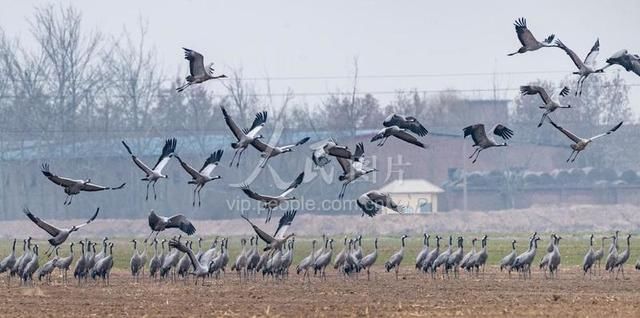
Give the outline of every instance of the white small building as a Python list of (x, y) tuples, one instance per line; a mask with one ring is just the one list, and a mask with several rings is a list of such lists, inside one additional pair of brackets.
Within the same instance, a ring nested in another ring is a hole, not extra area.
[(438, 195), (444, 192), (443, 189), (423, 179), (405, 179), (390, 182), (377, 191), (390, 194), (394, 201), (400, 205), (406, 207), (404, 213), (423, 213), (438, 212)]

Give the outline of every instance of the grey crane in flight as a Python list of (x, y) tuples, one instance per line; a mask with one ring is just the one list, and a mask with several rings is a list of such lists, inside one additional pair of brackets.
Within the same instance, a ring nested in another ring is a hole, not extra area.
[(41, 170), (44, 176), (54, 183), (64, 188), (64, 192), (68, 195), (67, 196), (64, 202), (65, 205), (70, 205), (72, 201), (73, 195), (79, 194), (81, 191), (94, 192), (106, 190), (115, 190), (122, 189), (126, 183), (122, 183), (120, 186), (114, 187), (108, 187), (92, 183), (91, 179), (81, 180), (73, 179), (56, 175), (50, 172), (49, 165), (48, 163), (44, 163)]
[(209, 63), (205, 68), (203, 55), (196, 51), (187, 48), (183, 48), (184, 52), (184, 58), (189, 61), (189, 66), (190, 74), (185, 78), (187, 82), (181, 86), (175, 89), (176, 91), (181, 92), (191, 85), (196, 84), (202, 83), (209, 80), (214, 79), (226, 78), (227, 76), (223, 74), (219, 75), (214, 75), (213, 63)]

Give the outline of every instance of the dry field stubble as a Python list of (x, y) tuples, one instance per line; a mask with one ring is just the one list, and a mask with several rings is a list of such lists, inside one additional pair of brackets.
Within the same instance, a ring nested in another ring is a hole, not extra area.
[(535, 272), (532, 280), (523, 281), (515, 275), (510, 279), (494, 267), (489, 268), (484, 276), (474, 277), (464, 274), (458, 279), (430, 279), (406, 266), (401, 271), (400, 279), (396, 280), (392, 273), (381, 272), (381, 267), (375, 268), (371, 281), (366, 281), (366, 274), (358, 279), (343, 279), (332, 270), (327, 282), (321, 282), (315, 278), (309, 283), (303, 283), (295, 273), (286, 281), (276, 282), (259, 279), (240, 282), (237, 276), (230, 274), (220, 280), (208, 280), (206, 286), (194, 286), (193, 281), (172, 283), (143, 281), (134, 284), (126, 272), (119, 270), (113, 275), (110, 286), (92, 282), (80, 287), (73, 283), (63, 287), (56, 278), (52, 285), (38, 284), (35, 288), (17, 287), (16, 282), (8, 289), (5, 284), (0, 290), (1, 317), (70, 316), (155, 317), (162, 316), (175, 317), (220, 316), (243, 317), (260, 316), (289, 317), (398, 316), (461, 316), (514, 317), (519, 316), (640, 317), (640, 275), (628, 267), (627, 278), (618, 280), (599, 277), (591, 279), (583, 277), (576, 266), (562, 269), (558, 280), (545, 279), (541, 273)]

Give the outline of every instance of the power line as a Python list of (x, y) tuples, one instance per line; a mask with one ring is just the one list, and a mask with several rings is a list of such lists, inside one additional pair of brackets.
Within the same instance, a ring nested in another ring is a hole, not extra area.
[[(355, 94), (360, 96), (368, 94), (375, 95), (390, 95), (397, 94), (400, 92), (406, 92), (410, 93), (415, 92), (423, 94), (434, 94), (447, 92), (468, 93), (504, 92), (515, 91), (519, 91), (520, 87), (509, 87), (507, 88), (482, 88), (460, 89), (437, 89), (433, 90), (429, 89), (412, 89), (404, 90), (400, 89), (394, 90), (383, 90), (373, 91), (361, 90)], [(260, 97), (280, 97), (291, 96), (295, 97), (314, 96), (344, 96), (353, 94), (353, 92), (344, 92), (338, 91), (336, 92), (319, 92), (285, 93), (260, 93), (246, 94), (247, 96)], [(25, 96), (7, 95), (0, 95), (0, 99), (17, 98), (22, 98)], [(640, 83), (632, 83), (621, 85), (620, 86), (631, 88), (640, 86)], [(606, 88), (616, 86), (609, 84), (603, 85), (594, 85), (591, 87), (597, 87)], [(130, 95), (110, 95), (111, 97), (122, 98), (130, 98)], [(230, 96), (227, 94), (211, 94), (215, 97), (225, 97)], [(55, 96), (37, 96), (34, 98), (55, 98)]]

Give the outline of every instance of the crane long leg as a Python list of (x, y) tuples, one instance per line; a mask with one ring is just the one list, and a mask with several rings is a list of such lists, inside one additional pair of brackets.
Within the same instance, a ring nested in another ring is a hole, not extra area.
[(152, 186), (154, 195), (154, 200), (157, 200), (157, 197), (155, 185), (157, 181), (157, 179), (153, 182)]
[(242, 148), (239, 153), (236, 163), (236, 167), (239, 167), (239, 162), (240, 164), (241, 157), (243, 153), (246, 149), (247, 148)]
[(575, 155), (571, 161), (572, 162), (574, 162), (576, 159), (580, 151), (576, 151), (575, 154)]
[(196, 196), (196, 192), (198, 188), (198, 186), (197, 184), (193, 191), (193, 199), (192, 206), (195, 206)]
[(148, 181), (146, 188), (146, 195), (145, 200), (148, 200), (149, 194), (149, 186), (151, 182), (152, 181)]
[(198, 206), (201, 206), (201, 199), (200, 192), (204, 186), (203, 184), (202, 186), (200, 186), (197, 192), (198, 198)]
[(235, 160), (237, 155), (239, 151), (239, 149), (236, 149), (234, 153), (234, 155), (229, 165), (229, 167), (232, 167), (233, 165), (234, 160)]
[(481, 151), (482, 151), (482, 148), (478, 148), (477, 151), (476, 156), (472, 162), (473, 163), (475, 163), (477, 160), (479, 156)]
[(476, 153), (479, 152), (480, 148), (476, 148), (474, 151), (468, 158), (469, 159), (473, 158)]
[(541, 127), (544, 121), (549, 113), (549, 111), (545, 111), (542, 116), (540, 121), (537, 127)]
[(566, 161), (567, 162), (569, 162), (570, 161), (572, 157), (575, 152), (575, 150), (573, 150), (569, 157)]

